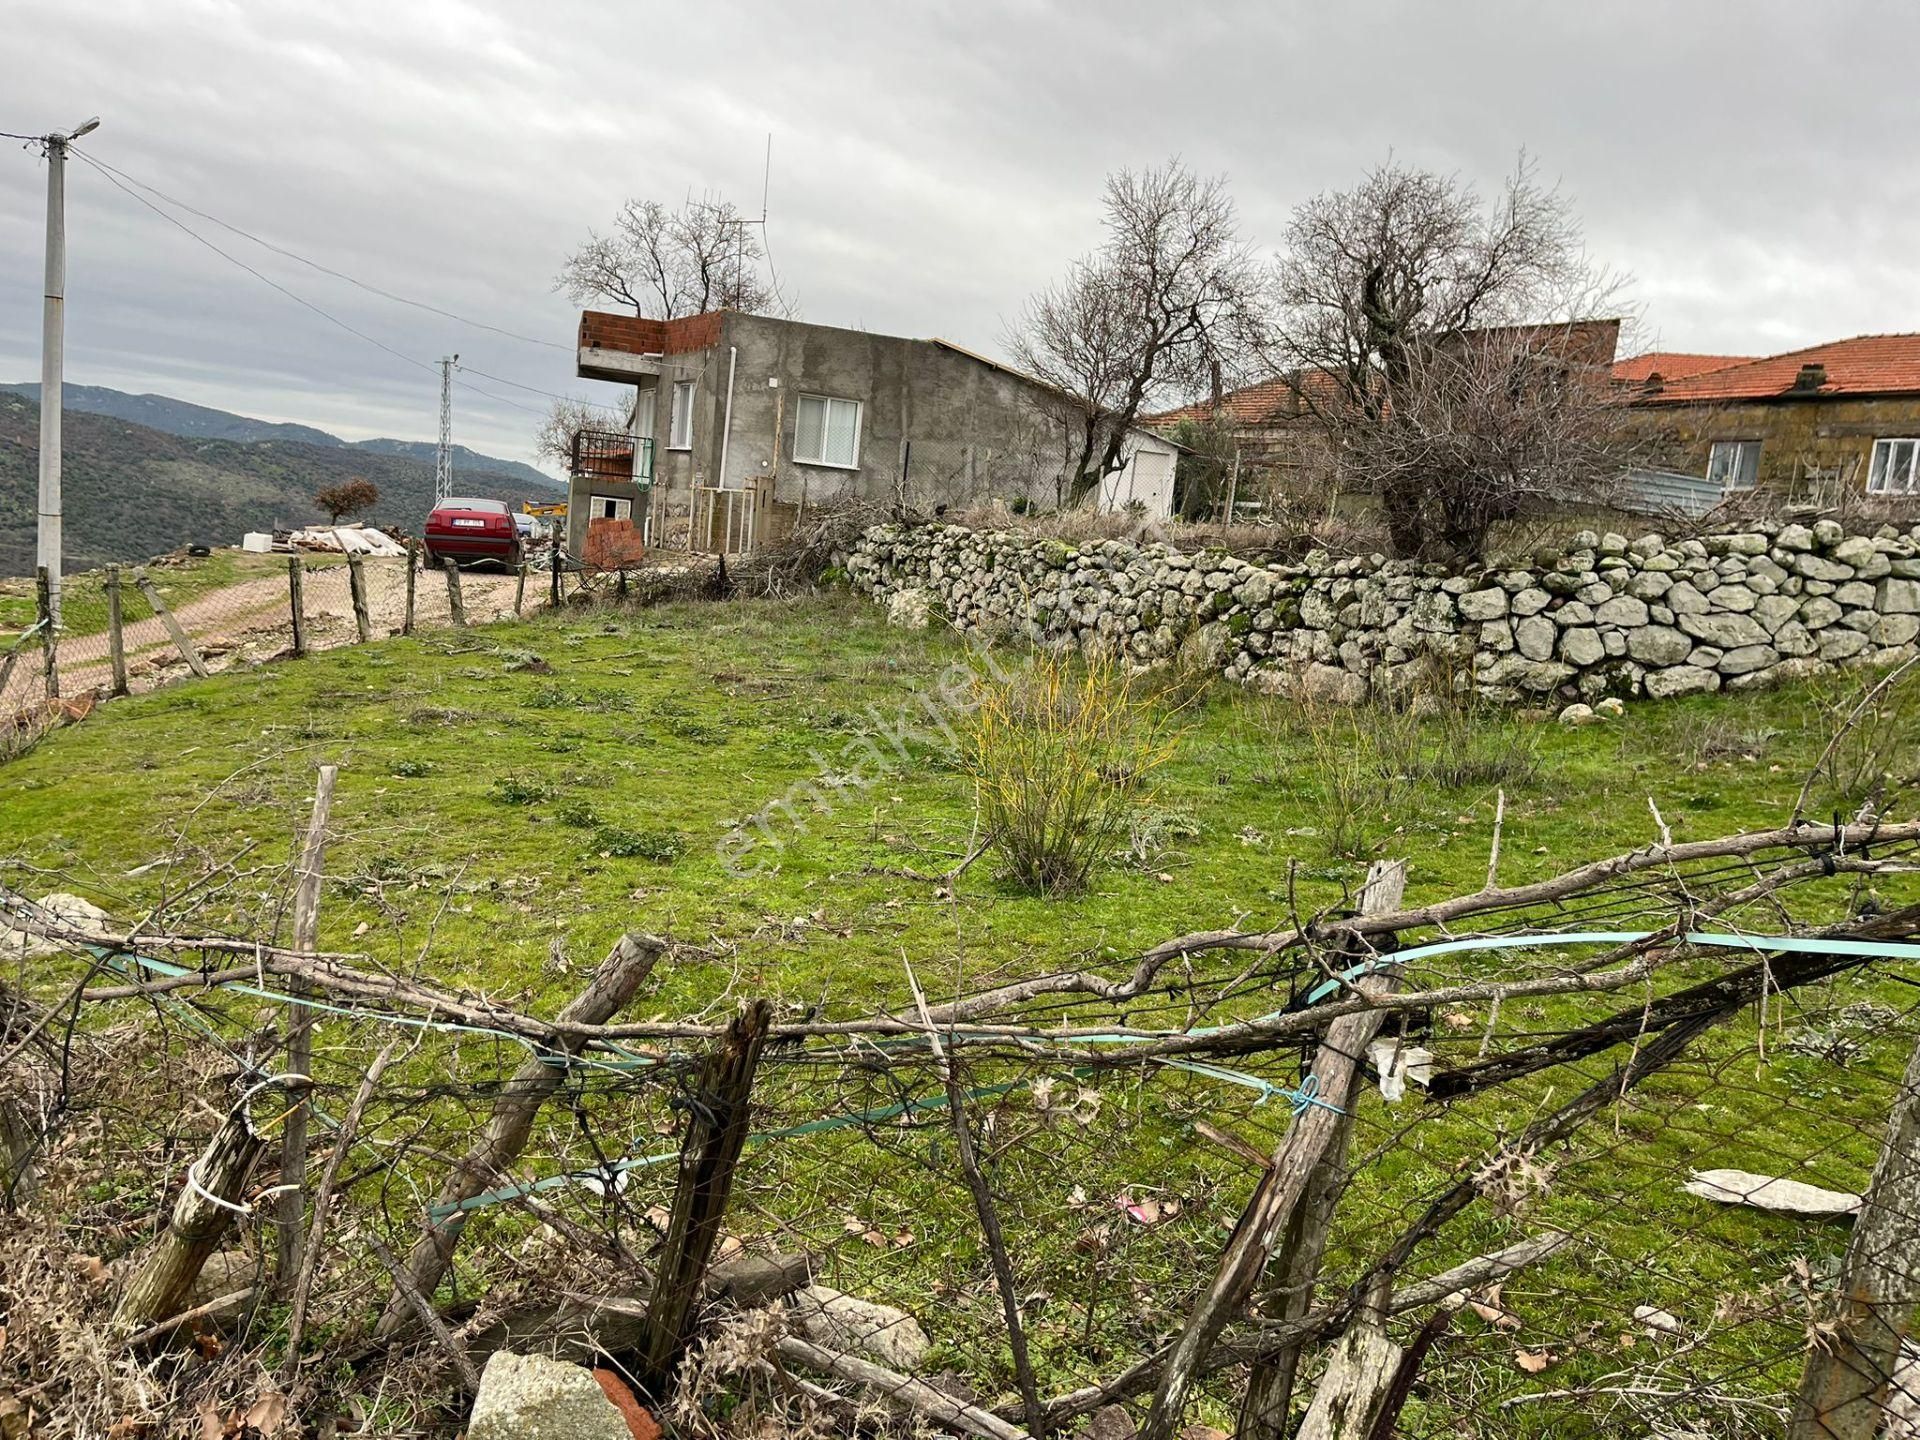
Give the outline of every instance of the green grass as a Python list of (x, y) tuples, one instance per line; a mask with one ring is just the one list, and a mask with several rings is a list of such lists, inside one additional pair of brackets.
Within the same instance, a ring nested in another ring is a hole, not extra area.
[[(1179, 752), (1154, 785), (1156, 822), (1070, 901), (1019, 894), (983, 859), (949, 893), (929, 880), (965, 855), (976, 824), (970, 782), (935, 745), (911, 745), (911, 759), (822, 812), (799, 800), (741, 877), (724, 842), (742, 820), (823, 772), (844, 777), (965, 658), (952, 636), (887, 630), (874, 606), (835, 598), (574, 614), (344, 650), (117, 701), (0, 771), (1, 859), (22, 888), (75, 890), (125, 916), (175, 897), (208, 858), (285, 865), (320, 762), (341, 764), (320, 945), (369, 951), (530, 1009), (554, 1009), (623, 929), (655, 930), (704, 948), (661, 970), (639, 1008), (646, 1015), (724, 1014), (737, 996), (843, 1017), (902, 1000), (905, 956), (935, 999), (987, 980), (1117, 961), (1185, 929), (1270, 926), (1345, 903), (1365, 867), (1328, 853), (1327, 794), (1312, 733), (1260, 699), (1218, 686), (1186, 714)], [(1762, 1064), (1748, 1023), (1718, 1033), (1635, 1107), (1594, 1123), (1523, 1217), (1474, 1206), (1433, 1255), (1453, 1259), (1548, 1222), (1574, 1227), (1597, 1247), (1508, 1286), (1524, 1329), (1511, 1338), (1468, 1317), (1438, 1354), (1436, 1385), (1485, 1372), (1476, 1398), (1578, 1382), (1650, 1354), (1618, 1348), (1638, 1303), (1713, 1325), (1735, 1388), (1778, 1387), (1793, 1365), (1774, 1351), (1796, 1323), (1714, 1321), (1713, 1296), (1767, 1296), (1800, 1254), (1829, 1264), (1845, 1233), (1713, 1207), (1678, 1192), (1690, 1166), (1773, 1170), (1810, 1156), (1803, 1179), (1861, 1185), (1904, 1039), (1873, 1031), (1848, 1069), (1783, 1048), (1778, 1024)], [(1266, 1144), (1286, 1122), (1285, 1106), (1193, 1075), (1056, 1077), (1062, 1102), (1084, 1081), (1103, 1097), (1091, 1121), (1042, 1114), (1024, 1087), (996, 1101), (991, 1156), (1035, 1307), (1035, 1346), (1054, 1384), (1113, 1370), (1177, 1321), (1252, 1182), (1246, 1166), (1194, 1137), (1202, 1117)], [(1534, 777), (1508, 789), (1501, 880), (1535, 880), (1654, 839), (1649, 796), (1679, 840), (1780, 823), (1823, 740), (1803, 692), (1637, 705), (1612, 725), (1540, 731)], [(833, 1283), (913, 1307), (984, 1391), (1010, 1383), (974, 1227), (940, 1124), (774, 1143), (751, 1151), (742, 1229), (774, 1228), (830, 1253)], [(1583, 1082), (1565, 1070), (1450, 1109), (1362, 1107), (1362, 1178), (1341, 1213), (1334, 1268), (1367, 1254), (1466, 1162)], [(1376, 853), (1407, 856), (1414, 903), (1478, 888), (1485, 880), (1495, 793), (1418, 784), (1366, 824)], [(766, 1084), (767, 1126), (901, 1098), (874, 1078), (776, 1067)], [(206, 880), (198, 923), (255, 933), (279, 919), (286, 875)], [(1489, 1434), (1616, 1433), (1561, 1404), (1511, 1410)], [(1501, 1018), (1507, 1040), (1637, 999), (1529, 1005)], [(1121, 1187), (1181, 1197), (1182, 1217), (1150, 1230), (1118, 1217), (1110, 1201)], [(1415, 1400), (1407, 1434), (1435, 1434), (1465, 1392), (1443, 1388)], [(1537, 1381), (1515, 1372), (1511, 1352), (1539, 1344), (1562, 1357)], [(1446, 1040), (1472, 1054), (1486, 1014), (1440, 1021)], [(1808, 1006), (1881, 994), (1855, 982), (1801, 998)], [(641, 1174), (641, 1206), (664, 1194), (671, 1167)], [(513, 1218), (493, 1211), (472, 1229), (474, 1252)], [(1250, 993), (1244, 1004), (1271, 1009), (1285, 992)], [(849, 1215), (885, 1243), (850, 1234)]]

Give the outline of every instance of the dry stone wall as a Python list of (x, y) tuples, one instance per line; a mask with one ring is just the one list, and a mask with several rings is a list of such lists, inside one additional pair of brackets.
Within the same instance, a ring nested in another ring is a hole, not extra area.
[(1313, 552), (1299, 564), (1256, 563), (1215, 551), (1193, 553), (1115, 540), (1077, 545), (1014, 532), (976, 532), (958, 526), (874, 527), (855, 542), (846, 566), (852, 585), (907, 619), (935, 614), (957, 627), (1020, 634), (1034, 643), (1114, 649), (1141, 663), (1161, 662), (1189, 644), (1214, 657), (1231, 679), (1267, 690), (1351, 702), (1410, 687), (1433, 655), (1446, 656), (1488, 698), (1538, 703), (1618, 696), (1656, 698), (1763, 686), (1835, 665), (1884, 665), (1912, 656), (1920, 639), (1920, 526), (1859, 534), (1826, 520), (1683, 540), (1582, 532), (1564, 552), (1543, 552), (1531, 567), (1460, 574), (1430, 564)]

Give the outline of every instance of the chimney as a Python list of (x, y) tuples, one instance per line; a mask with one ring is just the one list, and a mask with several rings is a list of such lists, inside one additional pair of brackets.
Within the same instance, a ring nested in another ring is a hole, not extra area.
[(1806, 363), (1801, 366), (1793, 385), (1794, 392), (1812, 392), (1820, 390), (1827, 382), (1826, 367), (1821, 363)]

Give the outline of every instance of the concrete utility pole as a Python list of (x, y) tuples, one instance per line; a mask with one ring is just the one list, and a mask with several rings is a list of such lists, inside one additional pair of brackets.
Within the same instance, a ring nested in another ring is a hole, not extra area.
[(94, 130), (100, 122), (96, 116), (67, 134), (51, 133), (43, 139), (49, 167), (47, 204), (38, 499), (38, 531), (37, 562), (48, 576), (50, 616), (57, 627), (62, 583), (62, 501), (61, 478), (65, 270), (64, 169), (68, 143)]

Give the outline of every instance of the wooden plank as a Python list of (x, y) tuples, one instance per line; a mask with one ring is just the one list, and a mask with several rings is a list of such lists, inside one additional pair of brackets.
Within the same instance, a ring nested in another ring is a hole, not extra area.
[(194, 675), (204, 678), (210, 673), (201, 655), (149, 578), (144, 568), (135, 571), (135, 583), (169, 633), (177, 649)]
[(783, 1337), (777, 1345), (781, 1359), (863, 1385), (881, 1399), (951, 1430), (985, 1440), (1028, 1440), (1027, 1433), (990, 1412), (957, 1399), (933, 1386), (854, 1355), (829, 1350), (794, 1336)]
[(464, 607), (460, 577), (457, 564), (450, 556), (443, 560), (448, 592), (449, 606), (452, 623), (458, 627), (465, 627), (467, 623)]
[(303, 579), (304, 569), (300, 555), (294, 554), (288, 558), (290, 612), (292, 635), (292, 654), (296, 657), (304, 657), (307, 653)]
[[(1289, 1224), (1278, 1261), (1274, 1303), (1263, 1313), (1282, 1322), (1304, 1317), (1311, 1308), (1335, 1212), (1347, 1182), (1346, 1164), (1353, 1126), (1351, 1113), (1342, 1116), (1307, 1184), (1303, 1197)], [(1238, 1435), (1248, 1440), (1279, 1440), (1286, 1432), (1300, 1354), (1299, 1347), (1288, 1347), (1252, 1369), (1240, 1412)], [(1387, 914), (1401, 905), (1405, 887), (1405, 861), (1374, 863), (1359, 898), (1359, 915)], [(1381, 972), (1373, 983), (1382, 994), (1400, 987), (1398, 967)], [(1352, 962), (1364, 958), (1364, 948), (1351, 944), (1344, 948)]]
[(748, 1134), (752, 1082), (771, 1022), (771, 1005), (757, 999), (730, 1023), (721, 1042), (707, 1055), (695, 1084), (696, 1103), (688, 1107), (688, 1128), (682, 1143), (677, 1185), (648, 1307), (646, 1336), (637, 1353), (636, 1376), (651, 1395), (661, 1399), (690, 1340), (708, 1262), (720, 1235), (738, 1160)]
[[(496, 1101), (485, 1133), (453, 1166), (438, 1195), (436, 1208), (444, 1218), (427, 1221), (424, 1232), (411, 1248), (403, 1265), (413, 1289), (430, 1299), (451, 1264), (453, 1253), (470, 1213), (457, 1207), (481, 1193), (519, 1157), (530, 1137), (538, 1112), (567, 1074), (569, 1066), (555, 1061), (577, 1055), (586, 1043), (580, 1036), (562, 1036), (548, 1049), (537, 1049), (519, 1065)], [(564, 1022), (599, 1026), (625, 1006), (663, 952), (661, 943), (646, 936), (624, 935), (597, 968), (587, 986), (558, 1017)], [(375, 1329), (376, 1339), (387, 1340), (416, 1318), (412, 1305), (397, 1285)]]
[(373, 639), (370, 620), (363, 563), (363, 558), (358, 552), (348, 551), (346, 557), (349, 573), (350, 594), (358, 641), (364, 645)]
[(1920, 1302), (1920, 1047), (1915, 1046), (1889, 1113), (1883, 1144), (1843, 1261), (1837, 1325), (1812, 1345), (1802, 1377), (1788, 1440), (1870, 1440), (1888, 1419), (1887, 1393)]
[(54, 617), (49, 569), (43, 565), (36, 569), (36, 607), (40, 627), (45, 698), (51, 699), (59, 697), (60, 688), (57, 664), (57, 624)]
[(111, 685), (111, 695), (124, 696), (129, 693), (124, 638), (121, 568), (118, 564), (109, 564), (106, 568), (105, 589), (108, 613), (108, 632)]
[(1367, 1440), (1401, 1362), (1402, 1349), (1389, 1338), (1376, 1320), (1370, 1319), (1355, 1324), (1342, 1336), (1315, 1391), (1314, 1398), (1295, 1440)]
[[(1310, 1072), (1316, 1087), (1313, 1102), (1301, 1105), (1275, 1151), (1270, 1169), (1261, 1177), (1218, 1264), (1215, 1276), (1200, 1295), (1164, 1367), (1140, 1440), (1170, 1440), (1180, 1426), (1192, 1388), (1223, 1329), (1240, 1311), (1286, 1231), (1323, 1158), (1343, 1132), (1358, 1093), (1359, 1064), (1384, 1017), (1379, 1010), (1362, 1010), (1335, 1018), (1316, 1052)], [(1368, 888), (1383, 887), (1369, 902), (1382, 914), (1396, 911), (1405, 882), (1405, 863), (1401, 860), (1370, 871)], [(1385, 993), (1396, 981), (1386, 972), (1355, 983), (1363, 994)]]
[(516, 575), (516, 584), (514, 598), (514, 612), (516, 617), (521, 616), (527, 575), (527, 563), (523, 560), (517, 568)]
[[(277, 1203), (276, 1284), (281, 1293), (288, 1293), (300, 1273), (304, 1246), (309, 1106), (302, 1100), (294, 1105), (284, 1124), (280, 1181), (283, 1188)], [(293, 947), (304, 954), (312, 954), (317, 947), (318, 914), (323, 878), (326, 831), (339, 767), (325, 764), (319, 767), (315, 794), (299, 865), (293, 909)], [(286, 1064), (289, 1074), (308, 1077), (311, 1073), (313, 1012), (305, 1005), (291, 1005), (289, 1011)], [(311, 995), (311, 987), (298, 980), (288, 980), (289, 993), (296, 996)]]

